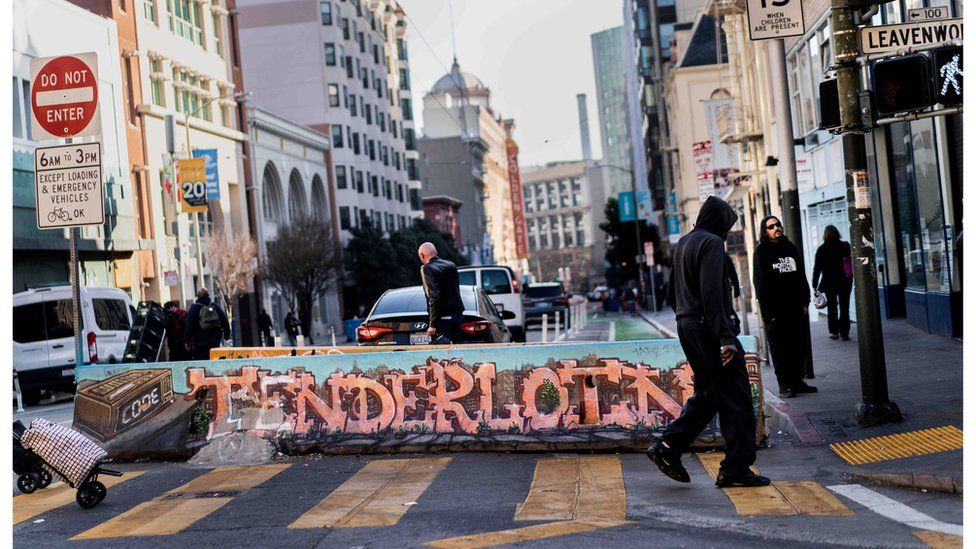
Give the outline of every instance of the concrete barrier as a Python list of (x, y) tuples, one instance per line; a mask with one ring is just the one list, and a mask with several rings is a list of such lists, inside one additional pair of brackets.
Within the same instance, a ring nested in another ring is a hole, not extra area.
[[(645, 447), (653, 434), (674, 419), (693, 390), (693, 376), (676, 340), (652, 340), (635, 342), (465, 347), (397, 350), (370, 348), (341, 348), (354, 353), (245, 358), (173, 363), (97, 365), (79, 368), (74, 425), (94, 437), (115, 457), (186, 456), (226, 436), (244, 434), (266, 438), (282, 453), (360, 453), (477, 450), (490, 451), (538, 451)], [(743, 337), (758, 423), (757, 440), (763, 442), (762, 391), (754, 337)], [(706, 446), (722, 444), (715, 421), (698, 441)]]

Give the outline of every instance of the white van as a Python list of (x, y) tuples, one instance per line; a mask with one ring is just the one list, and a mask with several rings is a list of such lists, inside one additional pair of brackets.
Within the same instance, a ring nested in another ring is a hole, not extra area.
[[(18, 375), (25, 402), (36, 403), (42, 389), (56, 389), (74, 392), (75, 359), (71, 286), (55, 286), (27, 290), (13, 295), (13, 363)], [(82, 287), (79, 294), (82, 307), (81, 327), (83, 336), (83, 356), (86, 364), (121, 361), (133, 317), (133, 306), (128, 294), (117, 288)]]
[(510, 311), (515, 314), (514, 318), (503, 321), (511, 332), (513, 341), (520, 342), (525, 342), (525, 317), (520, 286), (515, 272), (510, 267), (499, 265), (482, 265), (458, 267), (459, 284), (477, 286), (485, 292), (499, 311)]

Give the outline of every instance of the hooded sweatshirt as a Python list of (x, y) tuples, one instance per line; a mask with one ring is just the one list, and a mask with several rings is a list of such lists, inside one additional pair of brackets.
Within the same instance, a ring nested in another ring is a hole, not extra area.
[[(796, 313), (810, 303), (810, 288), (803, 269), (799, 249), (783, 235), (776, 241), (769, 239), (764, 230), (754, 253), (754, 286), (762, 314), (767, 319), (774, 319), (782, 315)], [(770, 217), (766, 217), (759, 226), (763, 228)]]
[(679, 240), (674, 251), (668, 289), (668, 299), (676, 313), (677, 318), (702, 318), (710, 332), (718, 339), (721, 345), (736, 345), (738, 332), (731, 321), (732, 303), (730, 275), (734, 276), (734, 268), (725, 251), (725, 242), (728, 232), (737, 220), (737, 215), (727, 203), (713, 196), (708, 198), (700, 210), (694, 229)]

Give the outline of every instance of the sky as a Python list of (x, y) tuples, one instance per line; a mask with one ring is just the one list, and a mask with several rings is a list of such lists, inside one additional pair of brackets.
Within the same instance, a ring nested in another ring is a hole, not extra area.
[[(590, 34), (623, 24), (620, 0), (453, 0), (453, 13), (458, 59), (462, 70), (480, 78), (492, 91), (492, 106), (495, 113), (515, 120), (520, 166), (529, 166), (559, 160), (577, 160), (582, 158), (576, 95), (585, 92), (590, 122), (590, 140), (594, 158), (602, 158)], [(439, 78), (449, 71), (452, 61), (451, 19), (448, 0), (398, 0), (408, 17), (408, 51), (417, 126), (422, 133), (422, 98)]]

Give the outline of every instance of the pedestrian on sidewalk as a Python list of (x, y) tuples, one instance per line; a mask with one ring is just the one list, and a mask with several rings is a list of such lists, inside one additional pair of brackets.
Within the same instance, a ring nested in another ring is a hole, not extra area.
[(257, 322), (260, 335), (263, 339), (262, 346), (268, 347), (273, 346), (273, 340), (271, 335), (271, 331), (273, 326), (273, 322), (270, 316), (263, 307), (257, 319)]
[(453, 262), (438, 257), (436, 248), (431, 242), (425, 242), (418, 248), (418, 256), (421, 262), (421, 278), (427, 302), (429, 321), (427, 332), (434, 343), (434, 337), (441, 336), (449, 343), (459, 342), (464, 308), (460, 295), (458, 274), (456, 266)]
[(187, 342), (184, 335), (185, 329), (185, 318), (187, 313), (185, 309), (182, 309), (176, 301), (170, 301), (164, 304), (164, 309), (166, 313), (166, 329), (167, 361), (180, 361), (191, 360), (191, 356), (190, 352), (187, 348)]
[(742, 486), (753, 487), (769, 485), (770, 479), (755, 474), (750, 469), (756, 458), (756, 428), (751, 391), (742, 347), (737, 338), (738, 330), (731, 320), (733, 314), (731, 281), (735, 267), (726, 259), (725, 242), (728, 232), (738, 218), (728, 203), (710, 196), (701, 208), (694, 229), (679, 240), (674, 250), (668, 288), (668, 301), (676, 313), (679, 341), (694, 374), (694, 394), (686, 402), (679, 417), (669, 424), (665, 431), (645, 452), (665, 475), (679, 482), (690, 482), (690, 476), (679, 459), (718, 412), (726, 453), (715, 482), (718, 487)]
[(299, 318), (291, 311), (289, 311), (284, 320), (285, 328), (290, 342), (290, 346), (295, 347), (299, 344), (297, 338), (299, 334), (301, 325)]
[(197, 299), (186, 314), (184, 336), (193, 360), (209, 360), (211, 349), (220, 346), (222, 339), (230, 339), (230, 327), (226, 314), (220, 306), (211, 300), (209, 292), (204, 286), (197, 291)]
[(760, 223), (760, 240), (754, 251), (754, 286), (762, 315), (771, 357), (781, 396), (789, 399), (800, 393), (813, 393), (818, 389), (804, 382), (806, 371), (806, 358), (810, 353), (810, 342), (807, 336), (807, 318), (810, 299), (810, 287), (803, 271), (799, 249), (784, 235), (782, 222), (774, 216), (767, 216)]
[(850, 244), (841, 240), (840, 233), (835, 226), (829, 225), (824, 229), (823, 242), (816, 252), (812, 279), (813, 287), (823, 293), (827, 302), (828, 331), (831, 339), (849, 340), (850, 324), (849, 308), (853, 279), (853, 273)]

